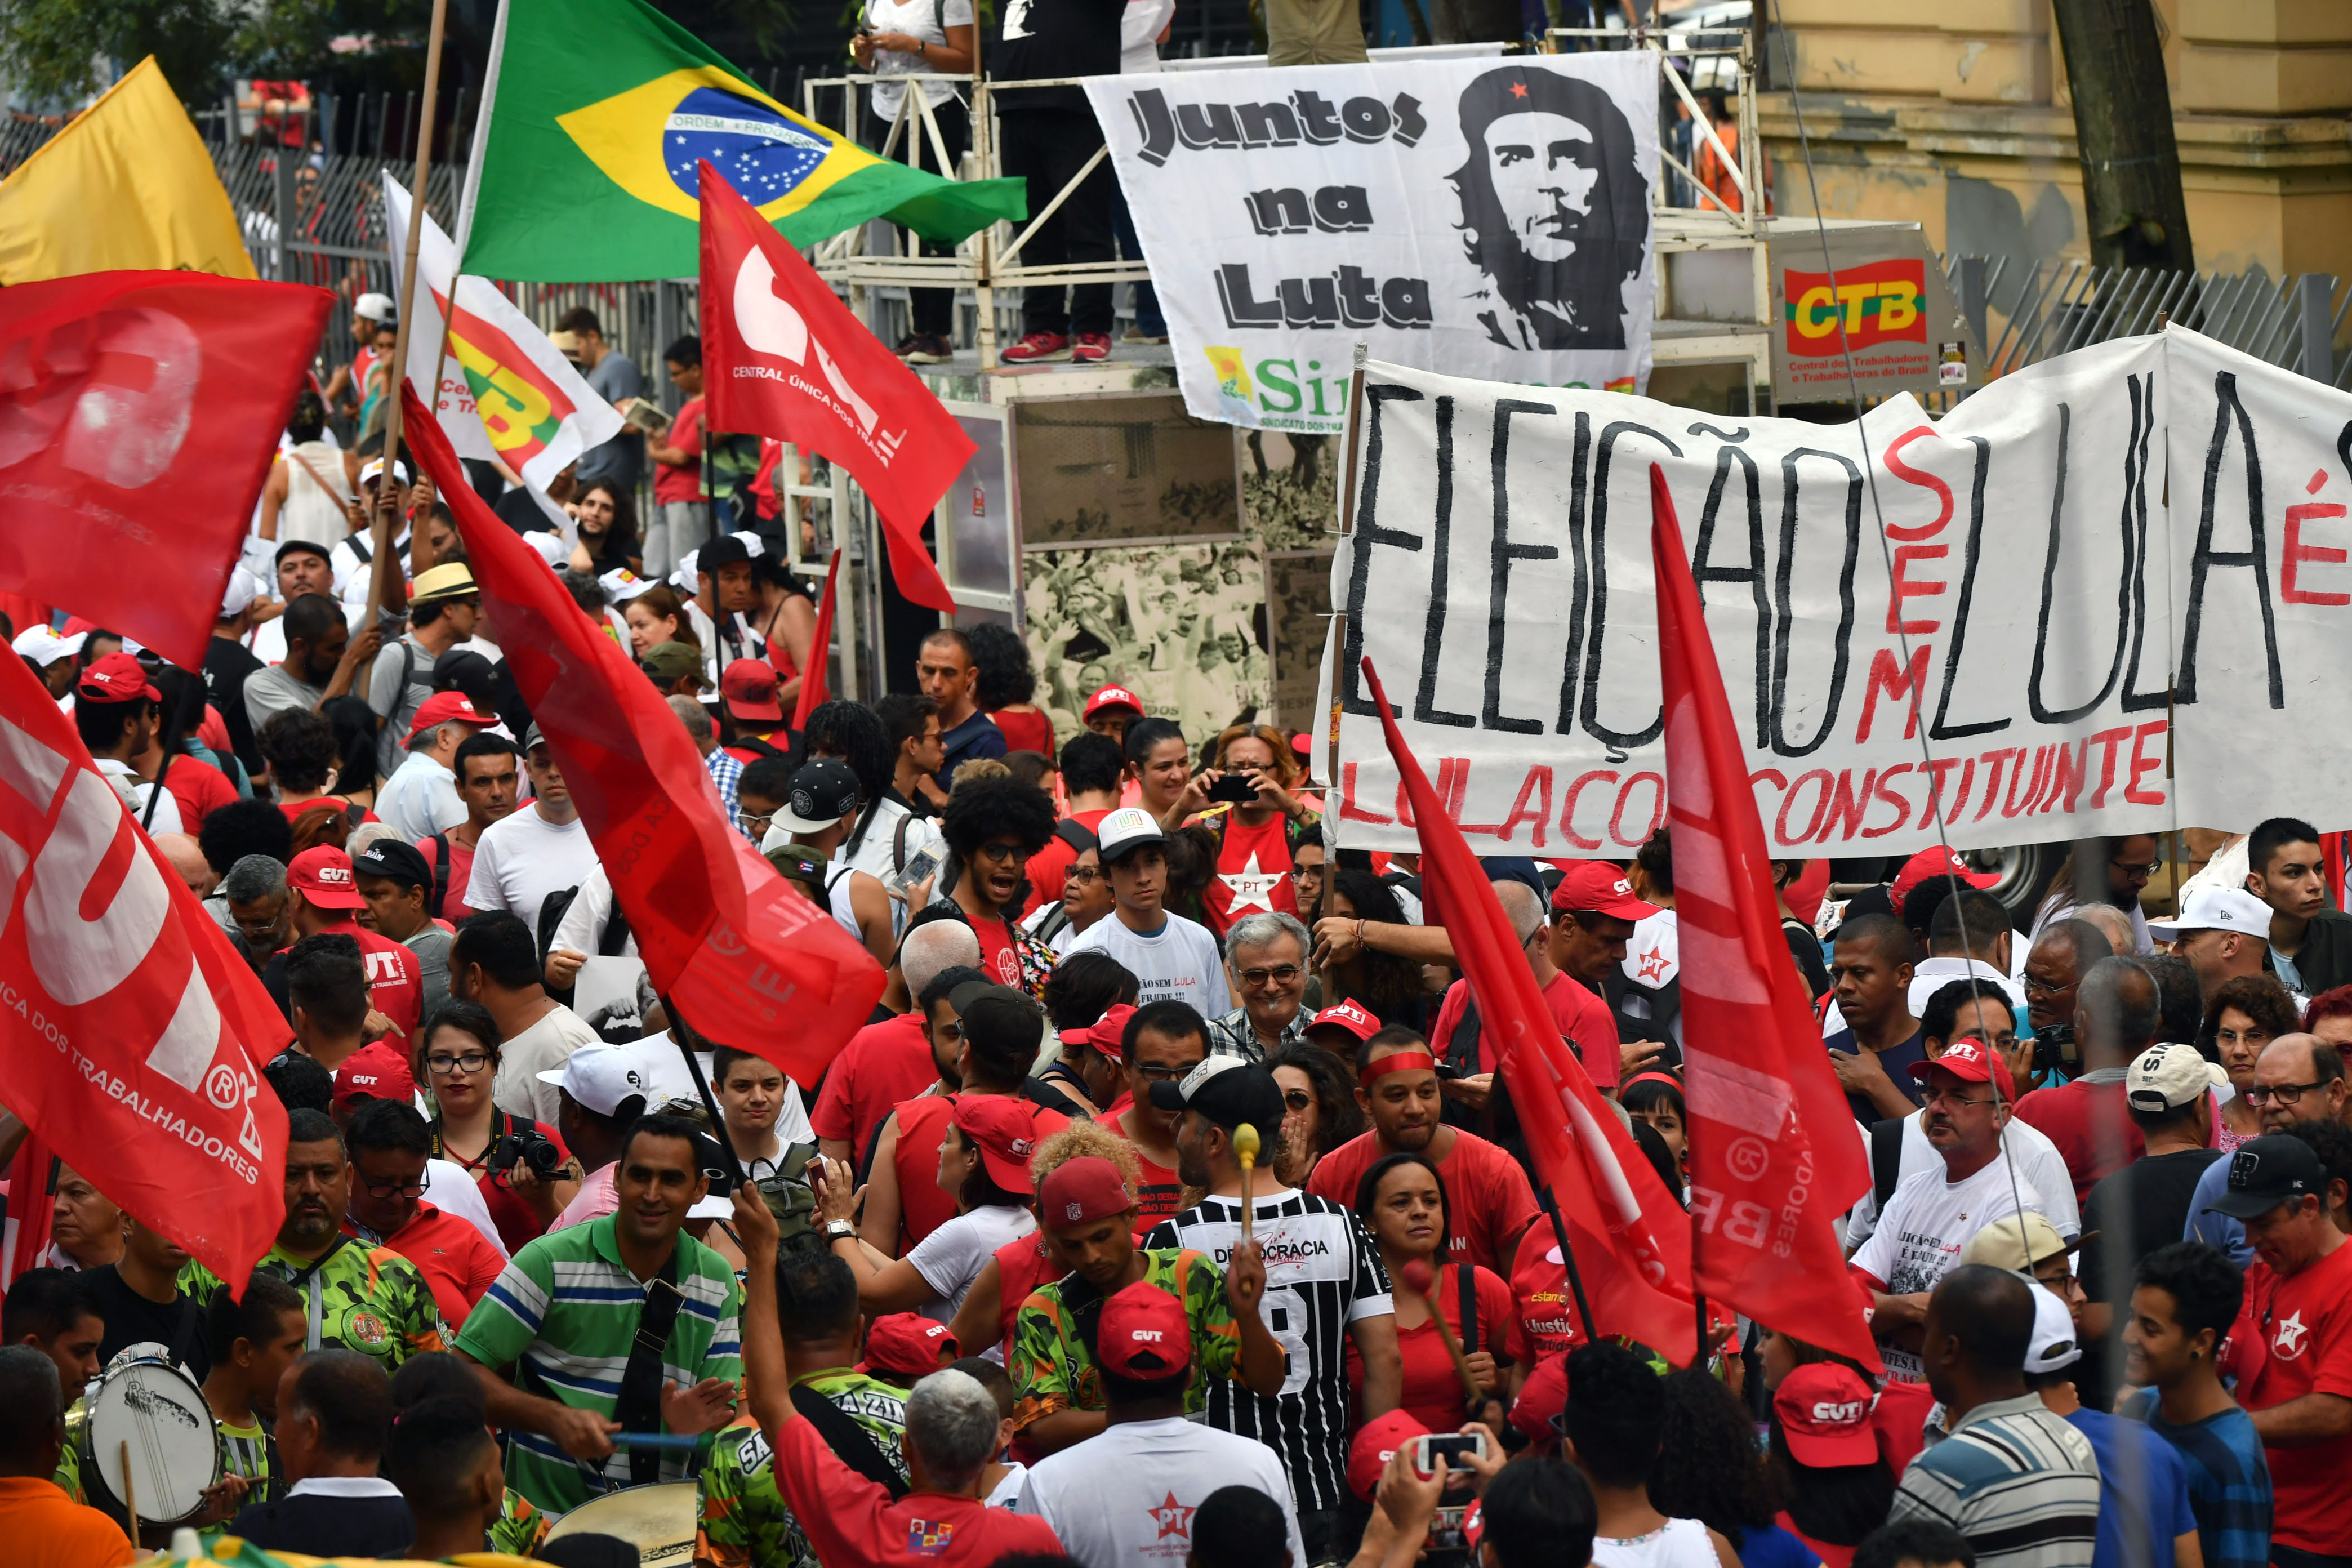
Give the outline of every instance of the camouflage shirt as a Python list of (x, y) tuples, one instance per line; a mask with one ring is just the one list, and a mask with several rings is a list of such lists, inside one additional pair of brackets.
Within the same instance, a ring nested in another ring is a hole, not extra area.
[[(315, 1268), (274, 1246), (256, 1268), (287, 1280), (305, 1298), (309, 1328), (306, 1348), (347, 1348), (371, 1356), (389, 1374), (414, 1355), (444, 1350), (438, 1309), (428, 1284), (414, 1264), (390, 1248), (346, 1238)], [(179, 1287), (207, 1304), (222, 1281), (193, 1261), (181, 1270)]]
[[(772, 1450), (756, 1423), (746, 1415), (721, 1431), (700, 1478), (696, 1563), (698, 1568), (820, 1568), (809, 1541), (782, 1500), (774, 1475)], [(908, 1476), (899, 1444), (905, 1423), (902, 1390), (845, 1369), (813, 1373), (795, 1382), (824, 1395), (864, 1428), (902, 1479)]]
[[(1081, 1325), (1079, 1298), (1097, 1300), (1091, 1287), (1074, 1275), (1041, 1287), (1029, 1295), (1017, 1310), (1007, 1369), (1017, 1396), (1013, 1416), (1016, 1431), (1064, 1409), (1099, 1410), (1107, 1407), (1094, 1355)], [(1185, 1411), (1195, 1414), (1207, 1408), (1206, 1379), (1232, 1376), (1240, 1358), (1240, 1333), (1224, 1291), (1223, 1273), (1210, 1258), (1193, 1249), (1138, 1249), (1146, 1280), (1183, 1302), (1193, 1350), (1192, 1375), (1185, 1392)]]

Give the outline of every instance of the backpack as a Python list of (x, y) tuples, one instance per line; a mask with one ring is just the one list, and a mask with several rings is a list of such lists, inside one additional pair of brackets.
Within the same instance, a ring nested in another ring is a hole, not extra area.
[(783, 1243), (789, 1246), (816, 1235), (815, 1201), (806, 1175), (806, 1168), (818, 1153), (816, 1146), (810, 1144), (792, 1144), (784, 1150), (773, 1173), (758, 1179), (753, 1184), (777, 1221)]
[(1869, 1152), (1876, 1211), (1883, 1220), (1887, 1204), (1899, 1183), (1899, 1169), (1904, 1127), (1910, 1118), (1906, 1115), (1875, 1121), (1868, 1130)]

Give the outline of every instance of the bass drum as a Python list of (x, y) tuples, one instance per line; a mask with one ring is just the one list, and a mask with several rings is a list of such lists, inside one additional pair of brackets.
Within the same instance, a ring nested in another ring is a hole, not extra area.
[(618, 1538), (636, 1545), (642, 1568), (682, 1568), (692, 1557), (698, 1524), (698, 1486), (693, 1480), (648, 1484), (623, 1489), (594, 1499), (568, 1512), (551, 1528), (545, 1542), (578, 1534), (601, 1534)]
[[(92, 1490), (121, 1508), (133, 1503), (140, 1520), (153, 1524), (173, 1524), (195, 1515), (204, 1505), (204, 1491), (220, 1480), (220, 1460), (213, 1417), (200, 1387), (168, 1360), (162, 1345), (141, 1347), (155, 1353), (119, 1355), (87, 1402), (90, 1464), (84, 1473)], [(124, 1470), (126, 1444), (129, 1462), (127, 1484)]]

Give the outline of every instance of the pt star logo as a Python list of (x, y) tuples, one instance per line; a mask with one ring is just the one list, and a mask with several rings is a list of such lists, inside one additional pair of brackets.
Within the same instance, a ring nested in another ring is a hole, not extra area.
[(2302, 1322), (2299, 1310), (2277, 1324), (2273, 1348), (2275, 1352), (2284, 1358), (2292, 1360), (2299, 1357), (2304, 1348), (2304, 1341), (2308, 1328)]
[(1158, 1539), (1163, 1540), (1171, 1535), (1189, 1541), (1189, 1520), (1196, 1510), (1193, 1507), (1178, 1504), (1171, 1489), (1162, 1504), (1149, 1510), (1159, 1530)]
[(1655, 984), (1665, 975), (1671, 962), (1660, 949), (1653, 949), (1642, 956), (1638, 965), (1640, 982), (1645, 984)]
[(1283, 880), (1283, 874), (1261, 872), (1258, 852), (1253, 851), (1243, 868), (1234, 873), (1220, 873), (1220, 879), (1231, 894), (1230, 915), (1236, 917), (1252, 909), (1272, 912), (1271, 893)]

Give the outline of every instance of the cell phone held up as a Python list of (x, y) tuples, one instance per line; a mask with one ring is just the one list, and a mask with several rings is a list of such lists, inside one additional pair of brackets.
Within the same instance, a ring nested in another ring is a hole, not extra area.
[(1248, 805), (1256, 802), (1257, 791), (1242, 773), (1231, 772), (1223, 774), (1211, 784), (1205, 795), (1210, 803), (1228, 803), (1235, 805)]
[(893, 898), (904, 900), (911, 888), (933, 876), (944, 859), (944, 848), (937, 843), (925, 846), (909, 856), (904, 867), (883, 879), (886, 889)]

